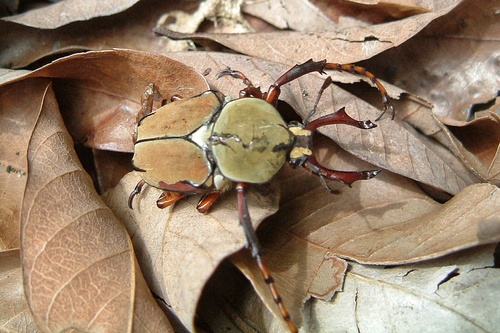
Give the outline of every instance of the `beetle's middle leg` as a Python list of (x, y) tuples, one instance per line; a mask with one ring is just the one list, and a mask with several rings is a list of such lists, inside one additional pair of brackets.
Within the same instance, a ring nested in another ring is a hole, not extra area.
[(246, 86), (243, 90), (240, 91), (240, 98), (246, 97), (250, 97), (250, 96), (258, 98), (263, 99), (263, 94), (259, 87), (255, 87), (251, 81), (240, 71), (232, 70), (229, 67), (217, 73), (216, 78), (218, 79), (223, 76), (227, 76), (228, 75), (234, 78), (241, 79)]

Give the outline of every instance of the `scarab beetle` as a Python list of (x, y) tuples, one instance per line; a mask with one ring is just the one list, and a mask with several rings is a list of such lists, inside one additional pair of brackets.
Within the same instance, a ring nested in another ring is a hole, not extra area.
[(222, 93), (210, 90), (190, 99), (176, 99), (151, 113), (153, 97), (157, 94), (155, 86), (149, 85), (143, 98), (143, 117), (138, 121), (133, 161), (133, 168), (140, 173), (142, 179), (130, 195), (128, 204), (132, 208), (133, 200), (145, 183), (165, 191), (157, 202), (158, 207), (163, 208), (190, 194), (203, 194), (197, 208), (201, 212), (207, 212), (222, 192), (234, 185), (237, 193), (239, 221), (244, 230), (247, 243), (282, 314), (292, 332), (297, 331), (283, 303), (271, 276), (262, 260), (259, 242), (252, 226), (244, 192), (248, 184), (268, 183), (287, 161), (294, 167), (302, 166), (319, 176), (326, 188), (331, 191), (325, 179), (336, 180), (350, 186), (354, 181), (369, 179), (375, 176), (380, 170), (353, 172), (331, 170), (320, 165), (313, 154), (312, 137), (318, 127), (334, 124), (344, 124), (366, 129), (376, 127), (371, 121), (358, 121), (348, 116), (343, 108), (334, 113), (309, 121), (313, 115), (322, 93), (333, 80), (328, 76), (320, 90), (313, 110), (302, 123), (294, 122), (287, 124), (276, 109), (281, 86), (311, 72), (323, 73), (328, 68), (367, 76), (381, 93), (384, 110), (378, 119), (389, 109), (393, 118), (394, 112), (386, 90), (373, 74), (360, 66), (309, 61), (293, 67), (285, 73), (264, 93), (242, 73), (228, 68), (218, 73), (217, 78), (228, 75), (242, 80), (245, 86), (240, 93), (240, 98), (228, 102)]

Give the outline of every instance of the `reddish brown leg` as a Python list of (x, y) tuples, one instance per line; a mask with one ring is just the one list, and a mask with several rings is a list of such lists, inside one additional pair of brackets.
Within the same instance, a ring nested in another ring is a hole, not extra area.
[(279, 77), (274, 84), (270, 86), (268, 92), (264, 94), (264, 98), (271, 104), (276, 105), (281, 91), (281, 86), (309, 73), (316, 72), (323, 74), (325, 69), (331, 69), (341, 71), (346, 71), (355, 74), (362, 75), (370, 79), (373, 84), (376, 85), (382, 96), (382, 102), (384, 106), (383, 113), (376, 119), (379, 120), (388, 109), (391, 111), (391, 117), (394, 118), (394, 108), (390, 102), (387, 91), (374, 75), (363, 67), (347, 64), (343, 65), (334, 63), (327, 63), (326, 60), (315, 62), (311, 59), (300, 65), (296, 65)]
[(251, 249), (252, 256), (255, 260), (263, 276), (264, 280), (268, 285), (273, 296), (274, 301), (279, 307), (282, 317), (286, 321), (291, 332), (298, 332), (298, 331), (295, 325), (292, 321), (279, 293), (272, 277), (262, 259), (260, 245), (254, 229), (251, 222), (244, 190), (247, 185), (246, 183), (236, 182), (236, 187), (238, 202), (238, 207), (239, 221), (243, 228), (247, 243), (247, 247)]
[(347, 114), (344, 107), (343, 107), (336, 112), (316, 119), (306, 124), (305, 127), (306, 130), (315, 131), (317, 128), (328, 125), (341, 124), (353, 126), (362, 129), (372, 129), (378, 126), (369, 120), (363, 121), (359, 121), (354, 119)]
[(176, 192), (164, 191), (160, 196), (157, 201), (157, 207), (161, 209), (163, 209), (174, 204), (185, 196), (185, 194), (183, 193)]
[[(318, 175), (326, 189), (331, 193), (336, 193), (336, 191), (331, 189), (326, 182), (325, 178), (332, 180), (338, 181), (350, 187), (353, 182), (360, 180), (366, 180), (375, 177), (381, 170), (374, 170), (354, 172), (355, 171), (344, 171), (332, 170), (324, 167), (319, 164), (314, 155), (308, 155), (304, 164), (304, 168)], [(347, 114), (344, 107), (336, 112), (316, 119), (308, 123), (308, 118), (313, 115), (323, 92), (331, 82), (331, 78), (328, 77), (320, 89), (313, 109), (305, 120), (305, 129), (311, 131), (311, 136), (317, 128), (328, 125), (337, 124), (343, 124), (353, 126), (362, 129), (370, 129), (378, 126), (369, 120), (363, 121), (359, 121), (354, 119)], [(310, 141), (311, 149), (312, 151), (312, 141)]]
[(240, 91), (239, 98), (246, 97), (250, 97), (250, 96), (259, 98), (263, 100), (263, 94), (259, 87), (255, 87), (253, 84), (242, 72), (230, 69), (231, 68), (227, 68), (219, 72), (216, 76), (217, 80), (218, 79), (223, 76), (227, 76), (228, 75), (234, 78), (241, 79), (246, 86), (243, 90)]
[(221, 192), (219, 191), (215, 191), (206, 194), (202, 196), (197, 206), (197, 210), (201, 213), (207, 213), (211, 208), (221, 194)]
[(342, 171), (329, 169), (324, 167), (319, 164), (314, 155), (309, 155), (305, 164), (304, 163), (304, 168), (319, 176), (323, 184), (328, 191), (332, 193), (337, 193), (337, 191), (330, 188), (326, 182), (325, 178), (336, 181), (338, 181), (350, 187), (353, 182), (360, 180), (365, 180), (370, 179), (376, 176), (381, 170), (379, 169), (375, 170), (361, 171)]

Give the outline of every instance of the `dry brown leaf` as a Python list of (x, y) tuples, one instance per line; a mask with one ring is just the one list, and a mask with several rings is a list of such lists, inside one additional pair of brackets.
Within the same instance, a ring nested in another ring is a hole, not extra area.
[[(481, 174), (482, 178), (491, 183), (496, 185), (500, 185), (500, 179), (498, 154), (500, 150), (500, 114), (486, 111), (476, 113), (473, 121), (465, 123), (456, 123), (456, 127), (451, 127), (451, 130), (457, 138), (453, 141), (455, 148), (467, 163)], [(472, 153), (474, 158), (470, 157)]]
[[(197, 212), (196, 206), (199, 199), (195, 196), (180, 202), (173, 207), (159, 210), (155, 203), (161, 191), (147, 186), (134, 202), (134, 211), (128, 208), (126, 199), (140, 178), (133, 173), (124, 178), (120, 184), (105, 196), (106, 202), (127, 226), (137, 251), (138, 261), (145, 270), (147, 279), (152, 290), (169, 304), (189, 330), (193, 332), (197, 304), (206, 282), (223, 259), (241, 249), (245, 246), (245, 238), (237, 217), (236, 198), (232, 192), (218, 202), (210, 214), (204, 215)], [(260, 193), (257, 187), (246, 193), (254, 227), (258, 226), (263, 219), (277, 210), (278, 196), (272, 188), (262, 186), (260, 190), (266, 193)]]
[[(398, 332), (455, 331), (459, 328), (471, 331), (494, 332), (499, 323), (497, 314), (500, 309), (497, 301), (500, 288), (499, 270), (493, 267), (494, 244), (456, 253), (433, 261), (409, 265), (390, 267), (375, 267), (351, 263), (342, 292), (338, 294), (332, 302), (313, 299), (307, 303), (304, 310), (305, 320), (301, 332), (321, 332), (394, 331)], [(211, 299), (205, 297), (201, 309), (210, 327), (217, 328), (223, 327), (238, 332), (282, 332), (277, 321), (270, 317), (254, 294), (241, 278), (223, 266), (224, 271), (217, 274), (211, 282)], [(232, 278), (214, 289), (216, 280), (227, 276)]]
[[(336, 292), (341, 291), (347, 267), (347, 262), (334, 255), (327, 249), (315, 245), (305, 240), (298, 239), (290, 234), (280, 234), (281, 241), (277, 247), (266, 243), (264, 260), (271, 270), (273, 278), (278, 286), (283, 301), (296, 325), (302, 326), (302, 310), (305, 302), (311, 297), (330, 301)], [(251, 282), (261, 299), (267, 307), (281, 323), (283, 327), (287, 326), (280, 313), (265, 281), (253, 258), (246, 252), (238, 252), (230, 257), (231, 260)], [(268, 326), (265, 331), (270, 331)], [(264, 233), (261, 229), (260, 234)]]
[(22, 258), (25, 293), (35, 320), (39, 328), (45, 331), (63, 331), (73, 327), (81, 331), (98, 330), (109, 332), (123, 332), (132, 330), (171, 331), (171, 327), (143, 282), (140, 270), (135, 267), (134, 254), (127, 233), (111, 212), (101, 201), (93, 188), (91, 179), (82, 169), (73, 149), (71, 139), (64, 127), (53, 92), (49, 86), (43, 100), (41, 110), (28, 150), (28, 165), (29, 175), (23, 204), (21, 234)]
[(0, 251), (0, 310), (0, 331), (5, 332), (18, 332), (22, 330), (24, 332), (38, 332), (32, 318), (23, 290), (23, 286), (21, 262), (19, 248), (6, 251)]
[(89, 20), (96, 17), (107, 16), (115, 14), (125, 10), (135, 4), (139, 0), (131, 0), (125, 1), (121, 0), (107, 1), (88, 1), (82, 2), (78, 0), (66, 0), (36, 9), (20, 14), (4, 18), (4, 20), (36, 28), (47, 29), (53, 29), (77, 21), (82, 21)]
[(457, 0), (439, 4), (443, 7), (435, 8), (433, 12), (414, 16), (393, 22), (378, 24), (366, 27), (362, 26), (349, 27), (337, 32), (322, 32), (308, 33), (291, 31), (249, 34), (206, 34), (202, 33), (184, 34), (165, 31), (171, 39), (192, 39), (198, 41), (209, 40), (214, 41), (237, 52), (272, 61), (290, 65), (302, 62), (310, 58), (317, 59), (327, 59), (332, 62), (345, 63), (358, 62), (401, 44), (412, 37), (435, 19), (446, 14), (461, 2)]
[(495, 244), (464, 251), (432, 261), (400, 267), (384, 267), (376, 268), (352, 263), (352, 268), (347, 274), (343, 292), (338, 294), (334, 302), (329, 303), (320, 301), (311, 302), (305, 311), (314, 313), (304, 328), (304, 331), (321, 332), (332, 330), (349, 332), (354, 328), (361, 331), (434, 332), (468, 331), (473, 332), (495, 332), (500, 324), (498, 314), (500, 307), (497, 300), (500, 295), (500, 271), (493, 267), (493, 255)]
[[(73, 22), (55, 29), (36, 29), (16, 23), (0, 20), (0, 45), (0, 66), (8, 68), (19, 68), (27, 66), (38, 60), (48, 56), (52, 56), (85, 50), (99, 50), (115, 48), (126, 48), (138, 50), (160, 52), (164, 50), (167, 42), (158, 38), (152, 33), (152, 29), (163, 13), (182, 8), (197, 6), (196, 2), (170, 2), (158, 0), (140, 1), (132, 7), (122, 12), (109, 16), (110, 12), (102, 5), (103, 1), (85, 2), (95, 6), (95, 15), (104, 17), (97, 17), (87, 20)], [(74, 11), (79, 12), (83, 4), (69, 10), (70, 20), (74, 20)], [(47, 15), (53, 15), (51, 7), (40, 8)], [(123, 9), (130, 5), (131, 0), (122, 5), (116, 6)], [(111, 1), (111, 6), (120, 1)], [(66, 0), (58, 6), (65, 6)], [(56, 16), (58, 22), (64, 21)], [(80, 17), (84, 15), (76, 13)], [(57, 25), (53, 22), (48, 24)]]
[(0, 175), (0, 186), (3, 190), (1, 194), (0, 219), (2, 225), (0, 237), (0, 249), (10, 249), (19, 247), (19, 223), (21, 211), (21, 205), (27, 177), (27, 166), (26, 153), (30, 137), (37, 118), (39, 110), (36, 106), (41, 104), (49, 80), (30, 80), (23, 84), (15, 84), (0, 88), (0, 166), (2, 171)]

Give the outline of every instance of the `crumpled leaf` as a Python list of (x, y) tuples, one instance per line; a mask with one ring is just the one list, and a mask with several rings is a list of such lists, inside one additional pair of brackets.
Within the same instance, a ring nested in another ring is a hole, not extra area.
[[(147, 273), (148, 282), (153, 291), (168, 303), (190, 331), (195, 329), (194, 322), (199, 298), (207, 281), (223, 259), (241, 249), (246, 245), (244, 234), (238, 221), (236, 197), (232, 192), (219, 201), (208, 215), (199, 214), (196, 208), (199, 198), (195, 196), (182, 201), (172, 207), (161, 210), (157, 208), (155, 203), (161, 191), (148, 186), (144, 189), (134, 202), (134, 211), (130, 210), (124, 197), (129, 195), (140, 178), (134, 174), (128, 174), (116, 188), (106, 194), (106, 202), (127, 226), (136, 248), (140, 249), (137, 253), (138, 261)], [(253, 224), (255, 229), (264, 218), (275, 212), (278, 207), (278, 196), (272, 188), (262, 187), (259, 194), (259, 189), (255, 188), (246, 193)]]
[(19, 249), (11, 249), (13, 250), (0, 251), (0, 307), (2, 310), (0, 313), (0, 330), (3, 332), (19, 332), (20, 328), (25, 332), (37, 332), (37, 330), (24, 295), (23, 286), (21, 262)]
[(133, 250), (128, 235), (109, 209), (104, 205), (93, 188), (92, 180), (83, 170), (72, 147), (72, 141), (63, 124), (51, 86), (46, 84), (47, 90), (41, 106), (41, 110), (28, 150), (28, 166), (29, 174), (23, 203), (21, 233), (22, 261), (25, 293), (37, 326), (44, 331), (64, 331), (73, 327), (81, 331), (95, 330), (123, 332), (133, 330), (172, 331), (170, 325), (152, 297), (135, 262)]
[[(466, 252), (460, 252), (434, 261), (407, 266), (378, 268), (356, 264), (352, 264), (352, 268), (347, 274), (343, 292), (338, 294), (334, 302), (312, 301), (310, 311), (314, 311), (315, 316), (304, 325), (304, 331), (324, 332), (332, 329), (349, 332), (354, 328), (360, 331), (386, 331), (390, 330), (399, 331), (422, 331), (457, 331), (455, 330), (494, 332), (498, 326), (499, 320), (497, 314), (499, 309), (497, 300), (500, 295), (500, 271), (492, 266), (494, 245), (482, 247)], [(397, 312), (397, 319), (393, 316)]]
[[(464, 1), (447, 15), (437, 19), (430, 24), (417, 35), (398, 48), (386, 51), (382, 57), (376, 57), (367, 63), (368, 68), (380, 68), (381, 72), (390, 73), (389, 80), (400, 87), (432, 103), (434, 107), (432, 112), (448, 125), (456, 121), (467, 121), (471, 119), (474, 109), (481, 110), (489, 103), (494, 102), (500, 89), (500, 77), (498, 73), (498, 60), (500, 56), (500, 42), (499, 35), (500, 23), (497, 16), (498, 4), (487, 0)], [(499, 114), (500, 110), (498, 105), (491, 110)], [(388, 59), (398, 59), (392, 62)]]

